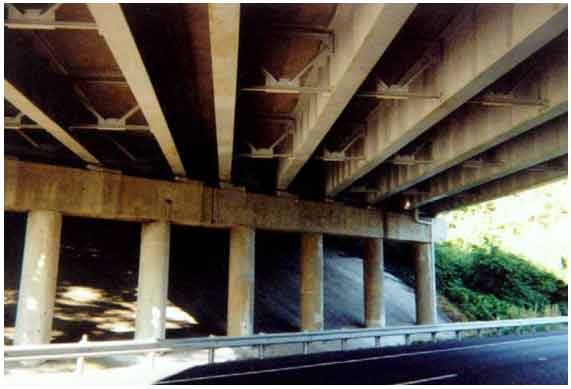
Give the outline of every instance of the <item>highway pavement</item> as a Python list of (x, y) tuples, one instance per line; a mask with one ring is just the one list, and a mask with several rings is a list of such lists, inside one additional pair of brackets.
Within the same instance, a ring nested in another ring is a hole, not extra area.
[(435, 384), (439, 385), (456, 384), (564, 384), (568, 383), (567, 363), (568, 331), (554, 331), (543, 333), (476, 338), (403, 346), (290, 356), (246, 361), (237, 361), (194, 367), (162, 380), (159, 384), (356, 384)]

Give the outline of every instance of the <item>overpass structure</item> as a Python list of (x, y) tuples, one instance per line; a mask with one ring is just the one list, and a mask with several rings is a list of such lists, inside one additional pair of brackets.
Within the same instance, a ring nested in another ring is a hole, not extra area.
[(175, 224), (230, 230), (227, 334), (245, 337), (253, 332), (256, 229), (301, 233), (301, 331), (323, 329), (323, 233), (364, 239), (365, 322), (368, 327), (384, 327), (383, 270), (383, 238), (411, 242), (416, 246), (417, 323), (430, 324), (436, 321), (436, 296), (433, 242), (445, 239), (445, 224), (434, 216), (441, 212), (567, 176), (567, 4), (417, 4), (222, 4), (5, 4), (5, 210), (28, 213), (18, 306), (15, 343), (19, 345), (49, 343), (53, 314), (63, 216), (134, 221), (142, 224), (136, 322), (136, 339), (164, 339), (168, 280), (170, 225)]

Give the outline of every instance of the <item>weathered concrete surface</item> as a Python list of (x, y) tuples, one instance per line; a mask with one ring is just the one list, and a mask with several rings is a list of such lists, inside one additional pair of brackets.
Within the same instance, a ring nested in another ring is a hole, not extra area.
[(374, 239), (370, 238), (364, 240), (363, 266), (364, 282), (364, 295), (365, 323), (367, 327), (384, 327), (386, 323), (385, 311), (384, 288), (384, 260), (383, 243), (382, 239)]
[(227, 336), (247, 336), (253, 334), (254, 316), (255, 274), (255, 229), (244, 226), (234, 226), (230, 230), (229, 282), (228, 287)]
[[(10, 160), (5, 160), (5, 211), (25, 211), (37, 209), (56, 210), (66, 215), (118, 220), (145, 222), (153, 220), (169, 222), (182, 225), (227, 228), (234, 225), (247, 225), (257, 228), (281, 231), (322, 233), (361, 237), (368, 237), (427, 242), (431, 240), (428, 226), (416, 223), (410, 215), (393, 213), (386, 214), (379, 209), (356, 208), (332, 203), (323, 203), (243, 192), (238, 190), (209, 188), (196, 181), (174, 182), (146, 179), (115, 174)], [(431, 234), (434, 240), (445, 239), (445, 226), (440, 222)]]
[(301, 276), (300, 289), (300, 328), (304, 331), (321, 331), (324, 327), (324, 302), (323, 285), (324, 263), (323, 240), (322, 234), (308, 233), (302, 235), (301, 242), (300, 269)]
[(172, 170), (173, 174), (179, 176), (186, 176), (186, 172), (170, 130), (155, 90), (125, 16), (120, 4), (88, 4), (89, 9), (98, 27), (100, 34), (104, 37), (134, 96), (136, 101)]
[(416, 208), (485, 184), (492, 181), (556, 158), (564, 156), (568, 153), (568, 117), (566, 113), (495, 148), (493, 155), (494, 161), (490, 162), (483, 161), (480, 165), (477, 161), (474, 166), (458, 165), (434, 177), (426, 183), (424, 192), (411, 201), (411, 207)]
[(170, 242), (170, 224), (166, 222), (151, 222), (142, 225), (141, 233), (140, 254), (136, 315), (136, 327), (135, 338), (140, 339), (165, 339), (165, 319), (168, 289)]
[[(530, 151), (536, 146), (544, 150), (533, 150), (537, 154), (541, 151), (548, 151), (548, 146), (542, 143), (558, 141), (561, 137), (542, 124), (565, 120), (565, 135), (567, 131), (566, 125), (567, 115), (561, 115), (567, 111), (567, 76), (567, 53), (560, 49), (536, 65), (542, 69), (541, 76), (530, 77), (518, 86), (518, 92), (525, 98), (536, 90), (542, 91), (541, 98), (548, 103), (544, 106), (533, 106), (515, 105), (493, 106), (474, 104), (467, 104), (440, 122), (431, 135), (428, 159), (434, 162), (429, 164), (403, 165), (386, 164), (382, 168), (373, 187), (380, 191), (369, 196), (369, 202), (375, 203), (413, 186), (504, 142), (512, 140), (530, 130), (535, 132), (537, 140), (525, 144), (525, 149)], [(523, 156), (519, 150), (514, 150), (508, 155), (497, 156), (495, 160), (504, 161), (508, 156), (513, 159)], [(567, 152), (567, 142), (560, 147), (563, 153)]]
[(442, 39), (440, 61), (417, 77), (410, 86), (410, 91), (426, 94), (441, 94), (440, 99), (421, 99), (395, 100), (381, 104), (367, 116), (367, 133), (364, 147), (366, 160), (343, 162), (329, 168), (327, 174), (327, 194), (334, 195), (340, 193), (423, 133), (431, 128), (467, 101), (567, 29), (567, 6), (563, 4), (475, 4), (457, 16), (441, 35)]
[(437, 305), (436, 280), (434, 258), (434, 245), (427, 243), (419, 243), (415, 244), (416, 258), (416, 308), (417, 324), (433, 324), (437, 323)]
[(14, 345), (41, 344), (50, 342), (57, 283), (62, 219), (62, 215), (57, 212), (41, 210), (37, 210), (28, 213), (21, 279), (18, 300)]
[(217, 148), (218, 154), (218, 167), (220, 181), (227, 182), (231, 180), (231, 171), (233, 158), (234, 136), (234, 128), (237, 82), (240, 15), (240, 4), (208, 4), (210, 44), (212, 63), (213, 93), (215, 112)]
[(427, 205), (427, 209), (430, 213), (435, 214), (457, 208), (476, 204), (481, 202), (488, 201), (542, 185), (568, 177), (568, 163), (567, 156), (563, 156), (533, 167), (481, 185), (477, 189), (477, 191), (470, 191), (466, 193), (460, 193), (429, 204)]
[(339, 116), (414, 9), (416, 4), (339, 4), (337, 14), (330, 27), (335, 35), (335, 51), (325, 65), (325, 70), (315, 67), (309, 77), (315, 78), (316, 85), (325, 85), (333, 89), (331, 93), (309, 96), (299, 101), (296, 110), (297, 122), (302, 125), (297, 130), (293, 150), (298, 158), (281, 160), (279, 165), (277, 187), (283, 189), (287, 188), (318, 146)]

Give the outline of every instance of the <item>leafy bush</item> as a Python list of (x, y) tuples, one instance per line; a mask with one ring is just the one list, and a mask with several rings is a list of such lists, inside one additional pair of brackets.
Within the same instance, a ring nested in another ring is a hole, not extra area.
[[(436, 244), (436, 264), (437, 290), (464, 313), (471, 320), (489, 320), (562, 314), (567, 315), (567, 284), (550, 273), (539, 268), (520, 257), (502, 250), (489, 241), (485, 245), (464, 247), (451, 242)], [(406, 267), (404, 261), (394, 262), (388, 257), (386, 262), (388, 270), (400, 278), (410, 286), (414, 288), (414, 266), (410, 261)]]

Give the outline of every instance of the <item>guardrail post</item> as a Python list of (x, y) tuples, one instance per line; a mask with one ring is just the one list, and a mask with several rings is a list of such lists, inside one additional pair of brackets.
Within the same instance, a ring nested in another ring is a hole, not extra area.
[(151, 352), (147, 354), (147, 360), (151, 370), (154, 370), (155, 366), (156, 352)]
[(345, 351), (347, 344), (348, 339), (344, 338), (341, 338), (341, 351)]
[(379, 336), (375, 336), (374, 341), (375, 339), (375, 347), (377, 348), (381, 346), (381, 337)]
[(481, 338), (483, 335), (483, 331), (482, 329), (478, 329), (477, 332), (477, 336)]
[(209, 348), (208, 351), (208, 362), (209, 364), (213, 364), (215, 360), (215, 348)]
[(303, 350), (303, 354), (308, 354), (309, 352), (309, 342), (303, 342), (302, 345)]
[(438, 342), (437, 341), (437, 332), (432, 332), (431, 335), (431, 341), (434, 343)]
[(410, 345), (411, 343), (411, 336), (410, 334), (406, 334), (405, 337), (405, 343), (406, 345)]
[(258, 358), (260, 359), (264, 359), (265, 357), (265, 345), (261, 344), (259, 345), (258, 346)]
[(457, 332), (456, 330), (456, 338), (458, 341), (462, 340), (462, 331), (458, 330)]
[[(86, 358), (82, 356), (77, 358), (76, 363), (75, 373), (78, 374), (83, 374), (85, 359)], [(81, 340), (80, 338), (79, 344), (84, 344), (86, 343), (88, 339), (86, 334), (83, 334)]]

